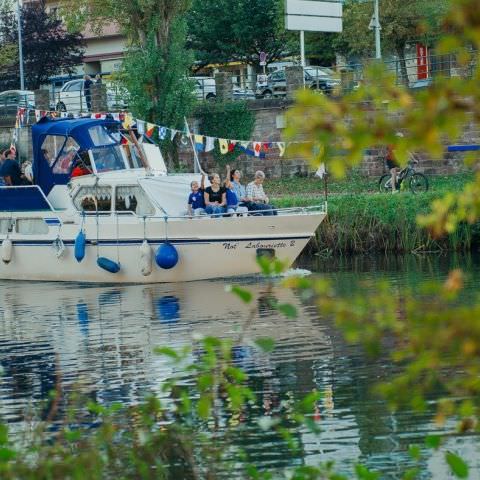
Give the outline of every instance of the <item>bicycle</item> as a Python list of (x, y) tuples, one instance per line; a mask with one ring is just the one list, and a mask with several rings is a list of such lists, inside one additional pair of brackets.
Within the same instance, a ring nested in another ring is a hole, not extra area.
[[(429, 188), (429, 183), (427, 177), (423, 174), (415, 171), (414, 165), (418, 161), (410, 161), (408, 165), (399, 172), (397, 176), (396, 187), (397, 190), (401, 190), (403, 182), (407, 182), (410, 189), (414, 194), (418, 193), (427, 192)], [(392, 192), (391, 174), (383, 174), (378, 183), (380, 192), (384, 193), (387, 192)]]

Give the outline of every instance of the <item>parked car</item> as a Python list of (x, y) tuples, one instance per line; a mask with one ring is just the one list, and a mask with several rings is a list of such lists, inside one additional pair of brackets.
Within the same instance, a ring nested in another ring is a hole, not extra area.
[(424, 79), (420, 79), (410, 83), (409, 87), (412, 89), (423, 89), (428, 87), (432, 85), (433, 79), (432, 81), (432, 77), (431, 77)]
[[(285, 70), (279, 70), (267, 76), (266, 82), (257, 82), (256, 93), (256, 98), (270, 98), (276, 96), (282, 96), (286, 95), (286, 75)], [(305, 86), (310, 89), (319, 90), (323, 93), (327, 94), (331, 94), (335, 87), (339, 85), (339, 81), (329, 78), (313, 77), (308, 71), (304, 70)]]
[(213, 100), (216, 96), (216, 86), (214, 77), (209, 77), (203, 76), (205, 77), (191, 77), (190, 80), (194, 81), (196, 98), (199, 100)]
[[(208, 77), (190, 77), (190, 80), (194, 81), (196, 98), (199, 100), (212, 100), (216, 98), (216, 85), (214, 77)], [(233, 99), (245, 100), (246, 99), (255, 99), (255, 94), (252, 89), (245, 88), (241, 88), (235, 84), (233, 87)]]
[[(88, 110), (86, 99), (84, 92), (84, 79), (77, 79), (65, 83), (59, 92), (56, 93), (55, 98), (55, 107), (57, 111), (80, 112), (87, 112)], [(110, 110), (125, 110), (128, 106), (126, 92), (112, 84), (106, 83), (107, 91), (107, 108)]]
[(33, 91), (23, 90), (8, 90), (0, 93), (0, 108), (2, 111), (9, 110), (15, 111), (19, 108), (24, 108), (35, 109), (35, 97)]

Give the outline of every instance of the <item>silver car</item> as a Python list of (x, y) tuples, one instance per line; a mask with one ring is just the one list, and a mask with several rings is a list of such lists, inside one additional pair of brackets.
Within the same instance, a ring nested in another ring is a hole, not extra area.
[(33, 91), (23, 90), (9, 90), (0, 93), (0, 110), (17, 110), (18, 108), (22, 108), (35, 109), (35, 97)]

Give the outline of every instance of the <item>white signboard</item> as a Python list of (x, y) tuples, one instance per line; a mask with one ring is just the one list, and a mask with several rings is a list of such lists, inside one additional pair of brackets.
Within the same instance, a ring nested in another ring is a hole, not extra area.
[(293, 0), (286, 0), (286, 30), (329, 32), (342, 32), (342, 4), (338, 1)]

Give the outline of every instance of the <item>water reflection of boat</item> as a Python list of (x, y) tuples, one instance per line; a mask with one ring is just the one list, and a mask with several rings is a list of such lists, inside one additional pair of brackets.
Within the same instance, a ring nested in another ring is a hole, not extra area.
[[(297, 258), (326, 215), (326, 205), (308, 208), (278, 209), (278, 215), (264, 216), (246, 215), (223, 218), (192, 218), (187, 215), (186, 208), (191, 182), (200, 180), (198, 174), (168, 175), (159, 150), (136, 144), (138, 151), (135, 156), (120, 144), (120, 123), (105, 119), (43, 119), (32, 127), (34, 185), (0, 187), (0, 237), (1, 247), (0, 279), (16, 279), (110, 283), (153, 283), (186, 281), (251, 274), (259, 271), (256, 259), (259, 254), (275, 255), (290, 265)], [(72, 177), (74, 168), (79, 164), (86, 175)]]
[[(166, 345), (174, 348), (192, 344), (192, 335), (217, 336), (240, 339), (242, 327), (248, 327), (245, 336), (235, 344), (235, 360), (246, 369), (264, 371), (293, 358), (309, 359), (320, 354), (329, 356), (330, 342), (313, 323), (313, 318), (293, 292), (274, 286), (271, 292), (267, 285), (255, 284), (254, 301), (248, 306), (226, 291), (221, 281), (203, 281), (183, 284), (159, 285), (138, 285), (107, 287), (71, 287), (57, 284), (55, 290), (49, 283), (3, 283), (0, 293), (0, 358), (7, 374), (1, 379), (2, 390), (8, 399), (8, 392), (17, 389), (24, 400), (11, 404), (2, 401), (2, 411), (13, 409), (18, 415), (29, 397), (40, 398), (44, 389), (39, 372), (48, 368), (57, 370), (64, 389), (68, 391), (81, 385), (88, 391), (94, 391), (98, 399), (104, 401), (122, 400), (135, 401), (142, 397), (147, 390), (158, 390), (162, 381), (171, 375), (172, 367), (167, 360), (152, 353), (155, 347)], [(265, 295), (273, 296), (279, 303), (291, 303), (299, 309), (300, 315), (296, 320), (287, 320), (272, 309), (267, 310)], [(252, 347), (252, 339), (271, 336), (279, 346), (269, 358)], [(16, 363), (30, 380), (27, 385), (15, 386), (19, 379), (11, 368)], [(33, 350), (39, 354), (25, 362), (22, 357)], [(262, 312), (252, 315), (252, 309), (259, 306)]]

